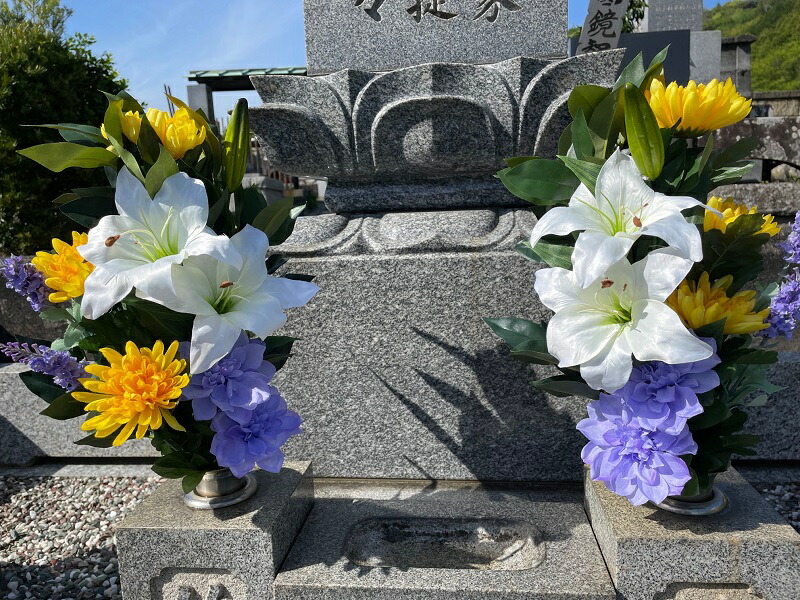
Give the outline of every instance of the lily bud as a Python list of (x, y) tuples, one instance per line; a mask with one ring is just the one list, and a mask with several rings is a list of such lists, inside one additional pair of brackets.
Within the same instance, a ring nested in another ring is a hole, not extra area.
[(225, 135), (223, 151), (223, 160), (224, 180), (227, 188), (231, 193), (240, 187), (246, 168), (250, 143), (250, 135), (248, 105), (247, 100), (243, 98), (238, 100), (233, 110)]

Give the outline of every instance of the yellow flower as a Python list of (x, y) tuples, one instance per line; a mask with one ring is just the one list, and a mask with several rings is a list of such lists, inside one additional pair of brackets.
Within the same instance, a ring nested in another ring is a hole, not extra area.
[(715, 79), (707, 84), (698, 84), (692, 80), (685, 88), (672, 81), (667, 87), (657, 79), (652, 80), (647, 95), (650, 106), (662, 128), (670, 128), (681, 119), (676, 133), (683, 137), (696, 137), (735, 123), (743, 119), (749, 114), (752, 101), (746, 99), (737, 93), (735, 86), (729, 77), (724, 84)]
[(190, 378), (184, 372), (186, 368), (186, 360), (175, 360), (179, 342), (173, 342), (165, 353), (163, 343), (157, 340), (152, 349), (138, 347), (130, 340), (125, 346), (126, 354), (122, 355), (110, 348), (99, 350), (111, 366), (95, 364), (87, 366), (86, 370), (97, 378), (83, 378), (79, 380), (87, 391), (79, 391), (72, 394), (76, 400), (86, 403), (85, 410), (101, 413), (84, 422), (81, 430), (88, 431), (95, 430), (94, 435), (99, 438), (107, 437), (122, 427), (112, 443), (116, 447), (128, 440), (136, 427), (136, 438), (141, 439), (149, 429), (156, 430), (165, 422), (175, 430), (185, 431), (170, 412), (176, 405)]
[[(123, 114), (120, 109), (120, 121), (123, 134), (132, 142), (136, 144), (138, 141), (139, 134), (141, 129), (141, 122), (142, 118), (138, 111), (129, 111)], [(101, 124), (101, 132), (104, 138), (108, 139), (104, 124)]]
[(179, 108), (172, 117), (166, 112), (160, 111), (151, 107), (147, 112), (147, 118), (163, 144), (173, 158), (178, 159), (183, 158), (188, 151), (204, 142), (206, 134), (206, 129), (196, 123), (185, 108)]
[[(758, 213), (756, 207), (749, 209), (744, 205), (734, 202), (731, 197), (724, 200), (717, 197), (712, 197), (708, 202), (708, 206), (722, 213), (722, 217), (710, 211), (705, 211), (704, 226), (704, 231), (709, 231), (712, 229), (718, 229), (724, 233), (727, 229), (727, 226), (731, 224), (742, 215)], [(757, 233), (766, 233), (773, 236), (780, 232), (780, 226), (774, 222), (774, 217), (770, 214), (762, 215), (764, 220), (763, 225)]]
[(686, 326), (694, 330), (727, 317), (724, 329), (724, 334), (747, 334), (765, 329), (769, 326), (763, 321), (769, 316), (770, 308), (758, 312), (754, 312), (756, 291), (750, 290), (741, 291), (729, 298), (726, 292), (734, 278), (729, 275), (710, 285), (708, 273), (704, 272), (698, 282), (684, 280), (666, 302), (681, 318)]
[(32, 259), (32, 263), (45, 277), (45, 284), (55, 291), (48, 296), (51, 303), (59, 303), (67, 301), (71, 298), (78, 298), (84, 294), (84, 282), (94, 269), (93, 265), (85, 261), (75, 248), (88, 242), (88, 234), (84, 233), (72, 232), (72, 246), (59, 239), (52, 240), (55, 253), (41, 251)]

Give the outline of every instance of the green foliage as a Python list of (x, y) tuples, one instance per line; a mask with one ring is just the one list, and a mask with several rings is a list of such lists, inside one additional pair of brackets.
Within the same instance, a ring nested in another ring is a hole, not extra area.
[(721, 30), (723, 37), (751, 34), (758, 38), (752, 46), (752, 87), (754, 91), (779, 90), (791, 90), (800, 88), (800, 37), (797, 32), (800, 28), (800, 0), (733, 0), (705, 12), (704, 28), (708, 30)]
[(71, 170), (55, 176), (15, 151), (19, 149), (59, 139), (56, 131), (25, 126), (39, 123), (80, 122), (96, 125), (102, 120), (104, 109), (97, 89), (117, 92), (125, 87), (125, 81), (120, 79), (108, 54), (94, 55), (90, 49), (95, 39), (81, 34), (65, 39), (63, 35), (64, 23), (71, 13), (56, 0), (17, 0), (11, 4), (0, 2), (0, 163), (3, 167), (0, 171), (0, 253), (30, 253), (49, 247), (51, 238), (68, 236), (72, 225), (60, 215), (51, 202), (67, 189), (91, 187), (103, 183), (102, 173)]

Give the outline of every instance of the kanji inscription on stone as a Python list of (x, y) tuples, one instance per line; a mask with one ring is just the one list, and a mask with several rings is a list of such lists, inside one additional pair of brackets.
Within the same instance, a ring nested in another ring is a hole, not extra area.
[(628, 4), (627, 0), (590, 0), (586, 19), (583, 26), (577, 49), (577, 54), (613, 49), (618, 47), (623, 21)]
[(521, 9), (520, 5), (512, 0), (478, 0), (478, 8), (473, 20), (484, 18), (491, 23), (495, 22), (503, 8), (513, 12)]
[(417, 0), (406, 12), (412, 16), (417, 23), (421, 22), (425, 15), (430, 15), (436, 18), (447, 20), (457, 17), (459, 14), (444, 10), (444, 5), (446, 0)]

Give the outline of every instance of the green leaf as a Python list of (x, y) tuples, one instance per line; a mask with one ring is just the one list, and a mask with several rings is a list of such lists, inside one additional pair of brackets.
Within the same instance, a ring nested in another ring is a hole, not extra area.
[(64, 389), (57, 385), (53, 381), (53, 377), (31, 371), (19, 373), (20, 378), (28, 390), (48, 403), (50, 403), (64, 394)]
[(86, 404), (75, 400), (69, 392), (60, 396), (51, 402), (47, 408), (40, 412), (40, 414), (58, 420), (67, 420), (86, 415)]
[(201, 471), (197, 471), (188, 474), (183, 477), (181, 483), (183, 492), (187, 494), (191, 492), (199, 485), (205, 474), (205, 472)]
[(56, 142), (34, 146), (17, 152), (22, 155), (40, 164), (51, 171), (60, 172), (67, 168), (73, 167), (84, 168), (94, 168), (102, 166), (111, 166), (116, 164), (117, 156), (104, 148), (86, 146), (70, 142)]
[(136, 177), (140, 182), (144, 183), (144, 176), (138, 163), (133, 155), (123, 147), (122, 143), (112, 136), (109, 135), (109, 142), (112, 146), (132, 175)]
[(484, 322), (491, 328), (494, 333), (513, 347), (517, 347), (531, 341), (542, 341), (546, 340), (546, 325), (521, 318), (507, 317), (503, 318), (483, 318)]
[(572, 91), (568, 99), (568, 109), (573, 119), (577, 115), (579, 110), (582, 110), (587, 121), (591, 119), (592, 115), (597, 107), (611, 92), (608, 88), (595, 85), (578, 85)]
[(552, 267), (559, 267), (570, 270), (572, 269), (572, 265), (571, 256), (574, 249), (572, 246), (567, 246), (548, 242), (544, 240), (540, 240), (533, 249), (533, 252), (540, 257), (541, 261)]
[(595, 146), (582, 108), (579, 109), (571, 125), (572, 139), (572, 146), (575, 152), (577, 159), (582, 160), (586, 157), (594, 156), (595, 150)]
[(534, 382), (534, 386), (554, 396), (559, 397), (579, 396), (594, 399), (599, 398), (599, 391), (593, 389), (583, 381), (566, 375), (559, 375)]
[(534, 340), (529, 340), (513, 347), (511, 353), (512, 358), (521, 362), (544, 365), (551, 365), (559, 363), (558, 359), (552, 356), (547, 350), (547, 344), (545, 339), (538, 339)]
[(522, 199), (537, 205), (552, 205), (567, 202), (579, 185), (579, 180), (563, 163), (553, 160), (537, 159), (524, 162), (512, 168), (505, 169), (497, 173), (498, 177), (512, 194)]
[(71, 313), (64, 308), (53, 307), (40, 311), (39, 315), (43, 320), (50, 321), (60, 321), (62, 320), (72, 322), (73, 320)]
[(69, 142), (89, 141), (107, 146), (107, 141), (102, 135), (100, 128), (92, 126), (72, 123), (60, 123), (61, 124), (23, 125), (26, 127), (38, 127), (58, 130), (63, 139)]
[(248, 104), (246, 99), (240, 98), (235, 105), (228, 123), (223, 146), (223, 174), (226, 187), (230, 190), (236, 190), (240, 187), (246, 168), (250, 150), (251, 139), (249, 121)]
[(574, 158), (567, 156), (557, 156), (563, 162), (594, 195), (596, 183), (602, 167), (597, 164)]
[(630, 83), (638, 88), (641, 84), (645, 76), (645, 73), (642, 53), (640, 52), (622, 71), (612, 89), (612, 92), (624, 87), (626, 84)]
[(104, 438), (99, 438), (92, 434), (75, 442), (76, 445), (87, 446), (98, 448), (112, 448), (114, 440), (118, 434), (121, 427), (120, 428)]
[(663, 63), (668, 53), (669, 45), (658, 53), (652, 60), (641, 82), (638, 87), (643, 93), (648, 90), (653, 79), (663, 75)]
[(285, 220), (289, 218), (294, 202), (293, 198), (283, 198), (277, 202), (268, 206), (258, 213), (252, 223), (253, 227), (264, 231), (269, 238), (278, 230)]
[(746, 137), (732, 144), (722, 151), (715, 155), (712, 161), (714, 167), (723, 167), (750, 157), (753, 151), (758, 147), (761, 142), (758, 138)]
[(74, 221), (86, 227), (94, 227), (102, 217), (117, 213), (116, 205), (113, 199), (102, 197), (78, 197), (78, 198), (60, 206), (59, 208), (61, 212)]
[(611, 155), (617, 144), (618, 138), (625, 131), (624, 98), (617, 89), (600, 102), (589, 120), (589, 128), (604, 142), (601, 158), (605, 158)]
[(159, 151), (158, 158), (148, 171), (144, 183), (147, 191), (151, 198), (154, 198), (165, 180), (179, 171), (178, 166), (169, 153), (163, 146), (159, 146)]
[(139, 133), (137, 140), (137, 147), (141, 156), (147, 163), (152, 164), (156, 163), (159, 159), (164, 149), (158, 136), (147, 117), (143, 116)]
[(246, 224), (252, 224), (258, 214), (268, 206), (268, 204), (262, 193), (256, 186), (238, 189), (234, 194), (236, 200), (237, 206), (240, 206), (239, 220), (238, 224), (241, 228)]
[(635, 163), (641, 173), (651, 180), (655, 180), (660, 174), (664, 164), (665, 154), (662, 134), (655, 116), (646, 99), (640, 90), (631, 83), (627, 83), (624, 87), (625, 109), (624, 114), (628, 144)]
[(508, 166), (512, 168), (518, 165), (531, 160), (535, 160), (539, 157), (531, 156), (526, 156), (522, 157), (517, 157), (507, 158), (503, 160)]
[(541, 258), (534, 252), (529, 241), (528, 240), (524, 240), (519, 242), (515, 246), (515, 251), (516, 251), (527, 259), (536, 262), (543, 262)]
[(724, 329), (727, 318), (726, 317), (715, 322), (702, 326), (694, 331), (697, 336), (701, 338), (713, 338), (717, 345), (717, 349), (721, 348), (724, 336)]
[(736, 362), (740, 364), (757, 365), (770, 365), (776, 363), (778, 360), (778, 353), (774, 351), (758, 349), (748, 349), (736, 359)]

